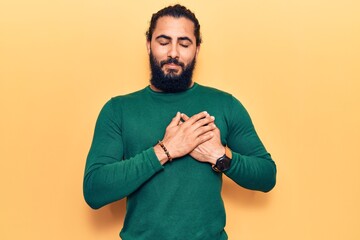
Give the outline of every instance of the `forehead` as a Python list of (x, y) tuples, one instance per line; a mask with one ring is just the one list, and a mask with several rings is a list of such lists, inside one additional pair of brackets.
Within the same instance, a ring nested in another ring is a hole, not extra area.
[(165, 17), (160, 17), (157, 21), (153, 34), (153, 39), (154, 39), (158, 36), (162, 35), (166, 35), (173, 38), (184, 37), (188, 37), (192, 39), (195, 39), (194, 30), (195, 27), (193, 22), (190, 20), (184, 17), (176, 18), (169, 16), (163, 16)]

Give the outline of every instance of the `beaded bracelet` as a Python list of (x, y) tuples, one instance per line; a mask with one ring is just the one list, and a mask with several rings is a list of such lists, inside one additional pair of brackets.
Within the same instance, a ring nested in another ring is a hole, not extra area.
[(164, 151), (167, 156), (169, 161), (171, 162), (172, 160), (172, 158), (170, 154), (165, 146), (161, 140), (158, 141), (158, 142), (161, 147)]

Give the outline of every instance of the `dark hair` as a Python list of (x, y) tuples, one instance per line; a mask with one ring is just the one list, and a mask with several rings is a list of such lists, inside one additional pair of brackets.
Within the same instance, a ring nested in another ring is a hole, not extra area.
[(160, 10), (156, 13), (153, 14), (151, 20), (149, 28), (147, 32), (146, 31), (146, 36), (148, 41), (151, 41), (152, 36), (158, 20), (160, 17), (169, 16), (176, 18), (184, 17), (190, 20), (194, 23), (194, 33), (196, 40), (196, 45), (198, 46), (200, 45), (202, 41), (200, 33), (200, 25), (198, 20), (195, 15), (195, 14), (185, 7), (179, 4), (177, 4), (173, 6), (169, 6)]

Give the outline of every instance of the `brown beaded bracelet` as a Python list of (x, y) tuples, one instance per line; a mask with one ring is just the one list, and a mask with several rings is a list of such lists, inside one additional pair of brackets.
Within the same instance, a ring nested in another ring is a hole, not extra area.
[(167, 156), (169, 161), (171, 162), (172, 160), (172, 158), (170, 154), (165, 146), (161, 140), (158, 141), (158, 142), (161, 147), (164, 151)]

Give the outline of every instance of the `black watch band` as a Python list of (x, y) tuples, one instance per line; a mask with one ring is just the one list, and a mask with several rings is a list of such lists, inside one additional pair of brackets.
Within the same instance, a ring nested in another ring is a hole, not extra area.
[(212, 169), (217, 172), (223, 172), (229, 169), (230, 168), (231, 160), (230, 158), (226, 156), (226, 154), (223, 155), (223, 156), (218, 159), (217, 158), (216, 164), (212, 166)]

